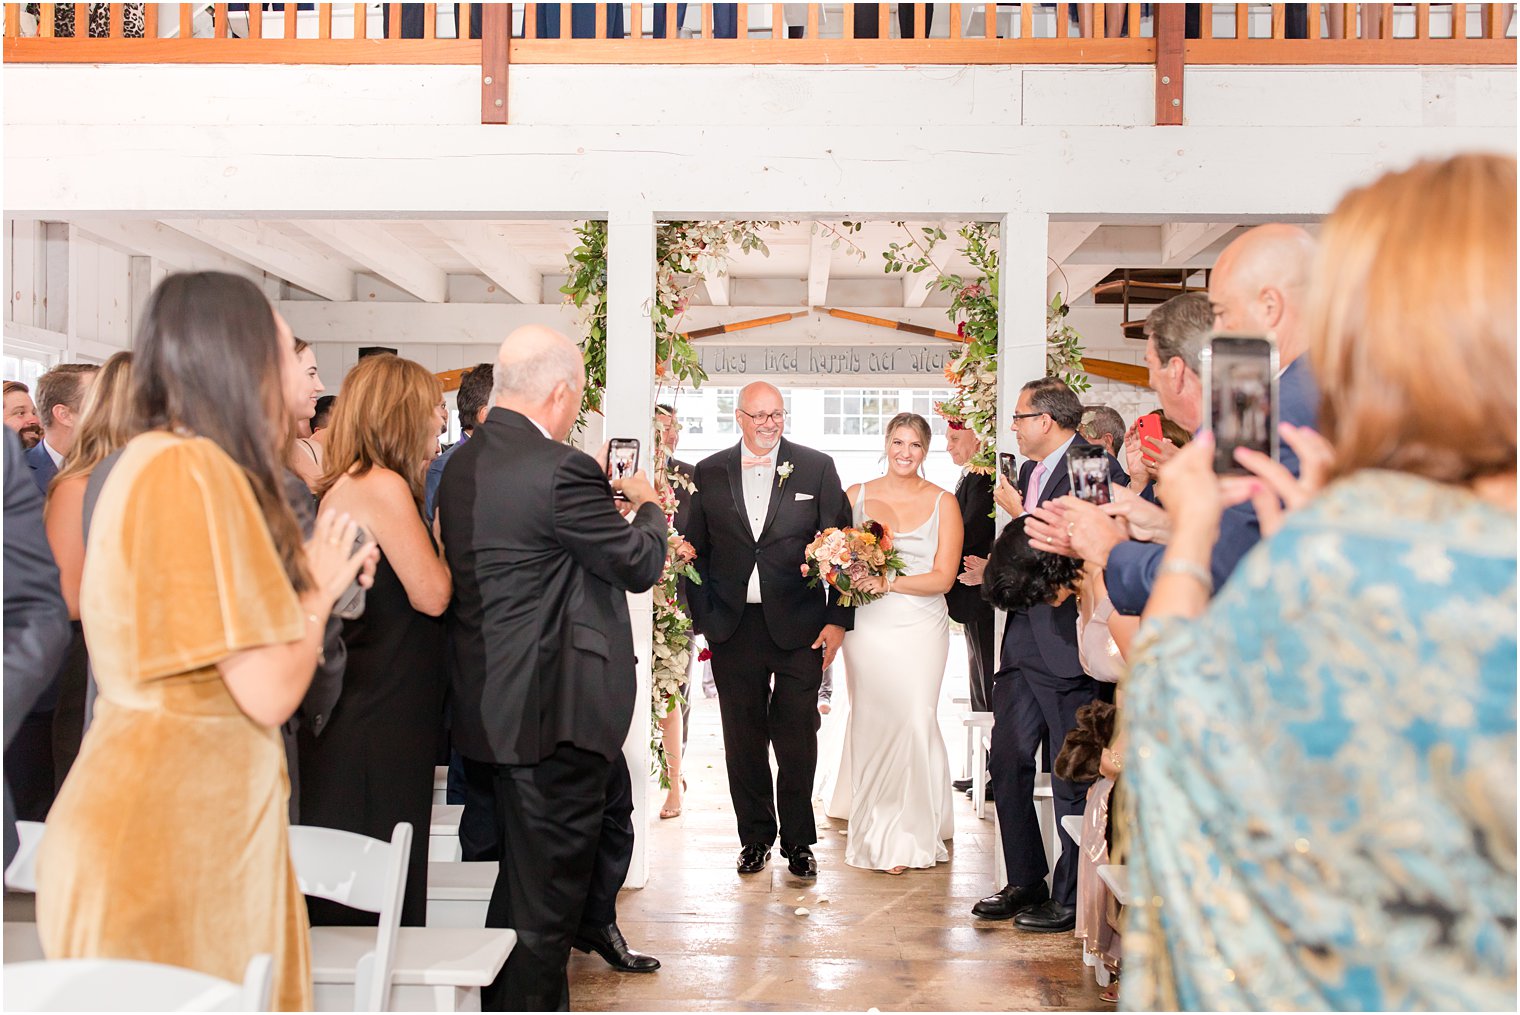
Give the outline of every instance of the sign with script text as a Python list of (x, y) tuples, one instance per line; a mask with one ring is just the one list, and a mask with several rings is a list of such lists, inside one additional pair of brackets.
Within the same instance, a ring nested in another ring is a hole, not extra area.
[(943, 381), (945, 367), (963, 347), (949, 343), (926, 346), (765, 346), (745, 347), (697, 346), (701, 367), (712, 378), (752, 376), (813, 377), (851, 377), (921, 375)]

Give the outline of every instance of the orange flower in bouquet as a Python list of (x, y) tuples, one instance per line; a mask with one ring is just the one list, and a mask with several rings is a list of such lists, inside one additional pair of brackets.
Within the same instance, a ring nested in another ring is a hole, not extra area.
[(837, 590), (839, 604), (846, 607), (863, 605), (881, 597), (855, 588), (856, 584), (867, 577), (898, 576), (904, 572), (906, 565), (894, 548), (892, 534), (887, 527), (873, 521), (859, 527), (829, 528), (820, 532), (805, 550), (805, 561), (801, 566), (802, 574), (810, 579), (809, 586), (814, 588), (822, 581)]

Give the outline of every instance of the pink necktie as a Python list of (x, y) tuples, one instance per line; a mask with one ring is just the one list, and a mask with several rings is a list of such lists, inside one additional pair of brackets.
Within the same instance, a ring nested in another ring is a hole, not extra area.
[(1031, 474), (1026, 489), (1024, 501), (1024, 509), (1026, 513), (1031, 512), (1038, 504), (1038, 498), (1040, 490), (1041, 480), (1045, 472), (1045, 466), (1043, 462), (1038, 462)]
[(772, 459), (768, 456), (760, 457), (755, 457), (745, 456), (743, 459), (743, 468), (747, 469), (752, 468), (756, 468), (770, 465)]

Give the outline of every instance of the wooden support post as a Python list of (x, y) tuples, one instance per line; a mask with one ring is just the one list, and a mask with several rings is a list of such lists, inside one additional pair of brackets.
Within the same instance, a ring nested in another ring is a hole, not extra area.
[[(508, 124), (508, 82), (510, 33), (512, 18), (512, 4), (482, 4), (482, 51), (481, 55), (482, 91), (481, 124)], [(562, 18), (562, 30), (568, 29), (568, 18)]]
[(1156, 84), (1156, 125), (1183, 125), (1183, 100), (1184, 94), (1183, 81), (1185, 34), (1185, 7), (1177, 4), (1161, 4), (1153, 7), (1155, 20)]
[(188, 39), (193, 36), (193, 18), (194, 4), (179, 4), (179, 38)]
[(367, 39), (367, 4), (353, 4), (354, 31), (353, 38), (361, 40)]

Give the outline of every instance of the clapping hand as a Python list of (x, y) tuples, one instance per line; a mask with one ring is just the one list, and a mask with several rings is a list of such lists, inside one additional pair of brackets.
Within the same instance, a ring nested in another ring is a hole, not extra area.
[(1026, 522), (1026, 532), (1034, 549), (1070, 557), (1078, 556), (1072, 550), (1067, 525), (1065, 502), (1068, 498), (1063, 497), (1036, 507), (1029, 513)]
[(963, 570), (958, 579), (960, 583), (969, 586), (980, 586), (983, 581), (983, 576), (989, 558), (966, 554), (963, 558)]
[(1259, 478), (1230, 477), (1222, 481), (1225, 504), (1232, 505), (1250, 500), (1255, 507), (1262, 535), (1274, 535), (1281, 527), (1288, 513), (1301, 507), (1325, 486), (1334, 464), (1335, 452), (1329, 441), (1312, 428), (1280, 423), (1279, 430), (1281, 437), (1299, 456), (1300, 474), (1296, 478), (1287, 468), (1262, 453), (1244, 448), (1236, 448), (1235, 460)]
[(1204, 431), (1159, 468), (1158, 494), (1165, 504), (1173, 522), (1173, 531), (1195, 533), (1206, 530), (1216, 536), (1219, 519), (1225, 506), (1219, 479), (1213, 471), (1215, 443), (1212, 433)]
[(320, 512), (313, 527), (313, 535), (305, 544), (307, 564), (313, 583), (330, 605), (336, 602), (356, 579), (364, 589), (371, 587), (379, 557), (379, 546), (372, 538), (356, 552), (350, 552), (359, 532), (359, 526), (348, 513), (327, 510)]
[(1120, 522), (1125, 526), (1129, 539), (1148, 542), (1165, 543), (1171, 531), (1171, 519), (1163, 508), (1122, 487), (1114, 486), (1112, 490), (1114, 501), (1101, 507), (1103, 511)]
[(1061, 511), (1065, 521), (1064, 533), (1066, 537), (1065, 549), (1055, 551), (1105, 567), (1112, 547), (1128, 538), (1126, 526), (1122, 521), (1109, 516), (1101, 506), (1068, 495), (1057, 499), (1052, 504)]

